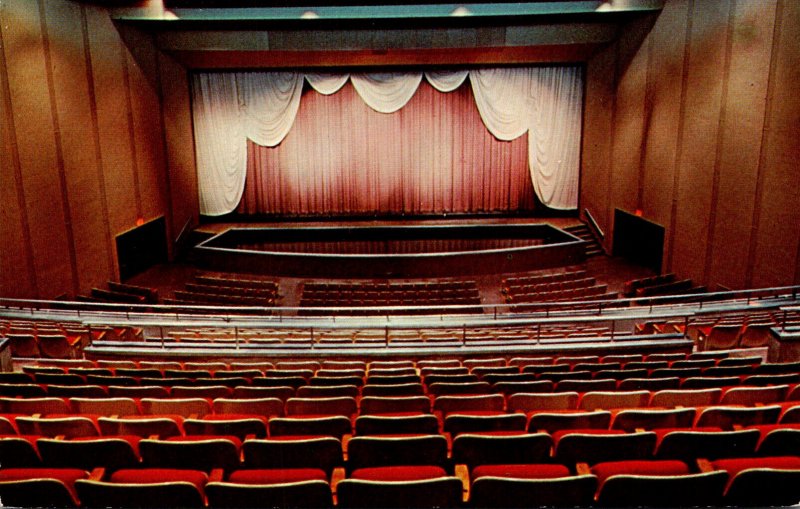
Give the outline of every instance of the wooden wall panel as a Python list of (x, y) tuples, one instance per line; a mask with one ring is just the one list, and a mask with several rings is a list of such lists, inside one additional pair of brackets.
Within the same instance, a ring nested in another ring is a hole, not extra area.
[(160, 100), (157, 81), (148, 79), (149, 76), (157, 77), (157, 52), (148, 39), (138, 43), (140, 55), (136, 60), (129, 55), (127, 59), (132, 95), (133, 120), (138, 178), (140, 193), (142, 218), (147, 221), (164, 214), (167, 208), (165, 196), (166, 186), (165, 152), (162, 133)]
[(191, 112), (191, 103), (189, 93), (190, 87), (186, 70), (169, 57), (161, 54), (158, 61), (163, 101), (163, 123), (166, 142), (170, 201), (172, 209), (172, 225), (173, 239), (178, 236), (187, 221), (197, 225), (199, 211), (197, 181)]
[(21, 170), (19, 166), (19, 157), (5, 56), (7, 49), (4, 41), (3, 26), (6, 14), (5, 10), (0, 10), (0, 99), (2, 103), (0, 123), (0, 138), (2, 154), (0, 158), (0, 295), (32, 298), (37, 296), (37, 279), (31, 249), (26, 207), (21, 182)]
[(704, 280), (708, 230), (708, 225), (711, 215), (711, 197), (722, 92), (722, 79), (726, 49), (728, 9), (727, 2), (709, 2), (695, 1), (692, 13), (692, 30), (690, 36), (683, 125), (683, 131), (679, 133), (682, 150), (677, 162), (680, 183), (675, 191), (677, 203), (673, 237), (672, 264), (666, 268), (698, 281)]
[[(687, 0), (681, 0), (668, 3), (659, 17), (650, 34), (652, 45), (649, 65), (645, 117), (650, 123), (645, 128), (646, 137), (644, 141), (642, 207), (644, 213), (650, 220), (667, 227), (671, 221), (675, 164), (681, 108), (680, 101), (675, 101), (683, 94), (683, 78), (688, 4)], [(665, 248), (669, 246), (670, 231), (666, 231)]]
[(38, 296), (52, 297), (71, 292), (73, 288), (69, 258), (69, 250), (59, 174), (60, 168), (55, 146), (55, 121), (47, 77), (44, 42), (38, 2), (13, 2), (3, 4), (3, 36), (6, 47), (6, 65), (18, 147), (20, 170), (30, 231), (31, 250), (38, 282)]
[[(612, 142), (612, 169), (609, 180), (610, 198), (607, 215), (612, 218), (616, 207), (632, 212), (639, 207), (638, 197), (640, 185), (639, 177), (644, 127), (647, 121), (644, 117), (645, 109), (645, 92), (647, 76), (647, 51), (638, 51), (633, 57), (624, 73), (619, 76), (616, 92), (615, 121)], [(625, 41), (620, 41), (620, 52), (626, 52)], [(644, 41), (643, 48), (647, 47), (649, 41)]]
[(800, 285), (800, 186), (800, 172), (797, 167), (800, 156), (800, 98), (797, 92), (800, 77), (800, 2), (784, 0), (778, 3), (773, 51), (769, 106), (766, 117), (761, 166), (762, 183), (759, 216), (755, 226), (752, 277), (751, 284), (759, 287), (792, 283)]
[(747, 287), (745, 280), (758, 173), (759, 157), (764, 119), (774, 18), (775, 1), (765, 2), (737, 2), (732, 16), (730, 68), (728, 72), (726, 102), (723, 106), (718, 154), (719, 186), (712, 249), (714, 253), (709, 276), (709, 284), (719, 284), (731, 288)]
[[(611, 154), (611, 138), (613, 130), (614, 106), (614, 96), (613, 91), (616, 49), (616, 45), (609, 45), (596, 54), (586, 65), (585, 99), (583, 123), (582, 156), (580, 182), (580, 198), (579, 203), (581, 210), (588, 209), (604, 233), (611, 231), (611, 218), (607, 204), (609, 200), (609, 177), (612, 165)], [(610, 249), (610, 236), (606, 236), (606, 249)]]
[(86, 54), (83, 42), (82, 17), (80, 6), (69, 2), (46, 2), (46, 17), (54, 87), (59, 123), (58, 134), (61, 142), (66, 188), (70, 207), (78, 281), (77, 292), (86, 293), (100, 282), (113, 277), (113, 260), (109, 254), (110, 247), (106, 233), (106, 219), (107, 213), (102, 194), (103, 190), (98, 178), (99, 163), (91, 141), (92, 131), (86, 127), (93, 125), (91, 97), (87, 79)]
[(112, 237), (134, 226), (138, 215), (136, 200), (137, 190), (131, 120), (132, 116), (127, 98), (125, 49), (106, 12), (101, 9), (93, 7), (86, 7), (98, 123), (107, 197), (109, 208), (109, 220)]

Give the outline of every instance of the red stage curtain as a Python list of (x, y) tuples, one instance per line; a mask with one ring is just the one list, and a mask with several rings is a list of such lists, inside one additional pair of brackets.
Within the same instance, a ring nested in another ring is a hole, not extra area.
[(440, 93), (423, 80), (415, 94), (405, 107), (392, 114), (378, 113), (367, 106), (349, 82), (337, 93), (325, 97), (306, 86), (294, 127), (276, 148), (263, 147), (248, 141), (247, 172), (244, 194), (238, 208), (239, 213), (284, 216), (410, 215), (419, 214), (513, 212), (535, 210), (535, 200), (528, 167), (528, 143), (527, 134), (510, 142), (496, 140), (486, 129), (476, 108), (471, 88), (463, 85), (452, 93)]

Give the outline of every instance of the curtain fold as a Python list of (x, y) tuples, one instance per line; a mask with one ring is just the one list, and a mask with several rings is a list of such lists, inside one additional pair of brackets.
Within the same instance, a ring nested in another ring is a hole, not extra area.
[[(240, 204), (246, 181), (253, 187), (248, 151), (248, 140), (265, 147), (277, 147), (292, 132), (300, 110), (304, 81), (321, 96), (342, 94), (348, 81), (365, 105), (375, 112), (400, 115), (400, 129), (415, 129), (415, 124), (404, 125), (404, 108), (418, 92), (423, 76), (423, 72), (400, 72), (337, 74), (333, 73), (243, 73), (198, 73), (193, 76), (193, 108), (201, 215), (221, 215), (233, 211)], [(544, 205), (557, 209), (577, 209), (582, 100), (582, 73), (577, 67), (537, 67), (425, 72), (425, 80), (436, 91), (448, 93), (460, 90), (468, 77), (471, 84), (473, 105), (487, 131), (498, 140), (511, 141), (527, 134), (528, 183)], [(385, 149), (399, 166), (392, 170), (401, 175), (396, 182), (378, 177), (366, 167), (350, 169), (351, 175), (332, 176), (319, 169), (318, 180), (348, 181), (353, 187), (336, 188), (347, 196), (369, 191), (370, 210), (391, 210), (406, 213), (433, 210), (473, 210), (473, 196), (466, 198), (457, 194), (463, 181), (482, 186), (493, 202), (504, 196), (509, 204), (516, 199), (510, 189), (518, 187), (517, 177), (514, 173), (480, 174), (476, 168), (486, 168), (486, 160), (475, 160), (470, 157), (488, 157), (477, 153), (466, 139), (463, 145), (443, 150), (434, 141), (443, 134), (436, 130), (450, 130), (446, 114), (431, 107), (429, 113), (439, 122), (437, 129), (416, 135), (433, 142), (421, 148), (435, 167), (426, 184), (403, 176), (403, 164), (412, 164), (408, 151), (420, 149), (392, 145), (393, 139), (403, 132), (388, 133), (383, 146), (355, 147), (358, 160), (377, 164)], [(327, 190), (314, 197), (306, 189), (301, 197), (277, 198), (300, 211), (317, 210), (316, 205), (329, 206), (336, 200)], [(330, 129), (361, 129), (354, 123), (353, 112), (340, 106), (330, 115), (339, 115), (333, 123), (320, 122)], [(297, 159), (271, 171), (288, 181), (295, 180), (303, 161)], [(438, 190), (430, 196), (422, 197), (419, 185), (429, 185)], [(392, 194), (390, 187), (400, 185), (405, 192)], [(331, 164), (335, 166), (341, 154), (331, 153)], [(317, 139), (323, 139), (334, 131), (316, 133)], [(309, 145), (307, 151), (317, 153), (322, 149)], [(508, 166), (508, 161), (494, 163)]]
[(359, 95), (370, 108), (382, 113), (393, 113), (401, 109), (409, 101), (416, 91), (422, 78), (422, 72), (411, 73), (388, 72), (386, 73), (352, 74), (350, 80)]

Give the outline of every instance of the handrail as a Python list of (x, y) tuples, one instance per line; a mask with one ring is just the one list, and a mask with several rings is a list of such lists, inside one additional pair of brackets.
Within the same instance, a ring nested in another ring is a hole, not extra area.
[(596, 233), (600, 238), (601, 240), (605, 240), (605, 235), (603, 231), (599, 226), (591, 213), (588, 208), (584, 208), (584, 212), (590, 226), (594, 229)]
[[(533, 320), (538, 318), (594, 316), (608, 318), (616, 314), (630, 315), (639, 307), (648, 309), (648, 315), (658, 308), (694, 309), (696, 313), (714, 312), (731, 303), (744, 300), (743, 304), (750, 305), (755, 298), (761, 301), (769, 298), (784, 299), (791, 295), (790, 300), (796, 301), (800, 286), (786, 286), (759, 289), (639, 298), (604, 300), (503, 304), (475, 304), (432, 306), (382, 306), (358, 307), (359, 311), (374, 311), (375, 315), (359, 316), (343, 315), (341, 311), (351, 311), (353, 307), (268, 307), (246, 306), (177, 305), (98, 303), (0, 298), (0, 315), (15, 317), (34, 317), (38, 315), (45, 318), (55, 315), (74, 316), (78, 320), (94, 317), (103, 317), (105, 313), (120, 314), (169, 315), (186, 322), (211, 315), (216, 319), (226, 320), (241, 319), (243, 313), (263, 318), (270, 317), (272, 323), (288, 320), (305, 323), (338, 321), (374, 323), (376, 318), (401, 322), (445, 321), (451, 322), (454, 317), (464, 320), (465, 315), (495, 322), (505, 319)], [(488, 313), (467, 313), (458, 315), (441, 311), (473, 310), (477, 308), (489, 309)], [(299, 311), (323, 311), (331, 314), (319, 316), (298, 316)], [(414, 310), (431, 312), (424, 315), (392, 314), (393, 312)]]

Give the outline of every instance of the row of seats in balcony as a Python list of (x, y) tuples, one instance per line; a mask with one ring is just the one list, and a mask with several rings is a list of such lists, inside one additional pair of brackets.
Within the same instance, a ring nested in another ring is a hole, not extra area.
[[(189, 388), (144, 392), (132, 390), (109, 391), (109, 395), (4, 397), (0, 398), (0, 410), (11, 422), (19, 416), (56, 416), (85, 415), (89, 416), (178, 415), (185, 417), (203, 417), (214, 414), (236, 414), (262, 419), (271, 416), (341, 416), (348, 423), (357, 415), (388, 414), (434, 414), (445, 426), (445, 431), (453, 431), (452, 426), (486, 426), (485, 430), (500, 429), (519, 430), (529, 428), (540, 429), (532, 424), (537, 414), (559, 412), (560, 418), (549, 418), (565, 427), (567, 422), (582, 422), (585, 418), (595, 426), (609, 426), (612, 412), (621, 409), (644, 409), (642, 420), (648, 416), (656, 423), (668, 424), (678, 417), (685, 426), (711, 425), (710, 420), (728, 419), (729, 424), (792, 422), (797, 419), (800, 390), (786, 386), (717, 388), (710, 389), (645, 391), (609, 391), (491, 394), (399, 395), (359, 395), (355, 386), (336, 386), (337, 392), (308, 390), (302, 387), (295, 392), (288, 388), (257, 392), (193, 391)], [(475, 413), (483, 418), (457, 424), (449, 423), (450, 416)], [(685, 407), (679, 414), (667, 413), (662, 416), (653, 410)]]
[(235, 275), (213, 274), (199, 274), (194, 276), (194, 282), (185, 283), (185, 290), (174, 290), (174, 299), (165, 299), (165, 303), (174, 304), (189, 304), (232, 305), (268, 307), (274, 306), (280, 297), (278, 284), (275, 280), (257, 279), (244, 279)]
[(0, 337), (9, 340), (12, 357), (37, 358), (74, 359), (82, 357), (83, 348), (94, 340), (130, 340), (143, 339), (142, 329), (131, 327), (90, 327), (74, 322), (7, 320), (1, 320), (0, 325)]
[(760, 457), (740, 456), (737, 449), (707, 449), (701, 452), (722, 453), (716, 457), (687, 459), (653, 456), (657, 437), (653, 432), (588, 434), (568, 432), (556, 437), (541, 433), (506, 436), (462, 435), (453, 440), (451, 457), (447, 453), (447, 440), (439, 435), (350, 438), (345, 459), (342, 442), (330, 437), (243, 441), (227, 438), (162, 440), (144, 439), (133, 444), (123, 439), (77, 441), (40, 439), (28, 454), (38, 456), (47, 466), (0, 468), (0, 496), (6, 504), (105, 507), (151, 506), (155, 495), (159, 505), (202, 507), (206, 501), (211, 507), (293, 506), (332, 506), (335, 493), (339, 507), (457, 507), (468, 501), (474, 506), (512, 507), (586, 505), (706, 505), (711, 503), (752, 504), (796, 503), (800, 498), (800, 457), (786, 454)]
[(508, 275), (502, 278), (500, 283), (502, 293), (508, 293), (509, 287), (547, 283), (577, 280), (583, 279), (587, 277), (587, 272), (585, 267), (573, 267), (573, 268), (561, 271), (554, 272), (550, 271), (537, 271), (524, 274), (520, 274), (512, 276)]

